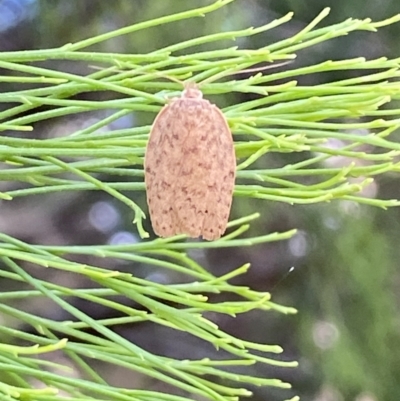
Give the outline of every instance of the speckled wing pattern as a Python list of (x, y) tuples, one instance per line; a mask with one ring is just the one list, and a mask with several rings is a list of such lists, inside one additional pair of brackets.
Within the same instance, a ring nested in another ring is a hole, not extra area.
[(232, 136), (224, 115), (216, 106), (203, 99), (200, 91), (193, 87), (184, 91), (181, 98), (174, 99), (160, 111), (152, 127), (145, 157), (145, 180), (150, 217), (154, 231), (160, 237), (167, 237), (179, 234), (185, 234), (191, 237), (202, 237), (207, 240), (216, 240), (225, 232), (230, 211), (234, 186), (236, 165)]

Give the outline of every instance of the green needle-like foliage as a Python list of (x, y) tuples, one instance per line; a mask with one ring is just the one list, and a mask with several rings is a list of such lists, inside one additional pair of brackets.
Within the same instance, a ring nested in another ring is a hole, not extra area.
[[(185, 241), (184, 236), (150, 240), (142, 224), (148, 210), (135, 201), (135, 193), (143, 191), (143, 158), (150, 125), (114, 130), (109, 128), (111, 123), (133, 112), (146, 112), (152, 119), (170, 97), (179, 95), (183, 85), (170, 80), (198, 82), (205, 96), (237, 93), (252, 94), (251, 99), (222, 108), (233, 131), (238, 164), (235, 198), (244, 197), (299, 204), (308, 204), (342, 199), (381, 207), (397, 206), (400, 202), (366, 197), (363, 191), (377, 175), (399, 171), (400, 144), (391, 138), (400, 123), (395, 101), (400, 97), (399, 59), (357, 59), (333, 61), (297, 68), (290, 64), (266, 71), (234, 75), (258, 65), (293, 60), (299, 50), (360, 30), (372, 31), (400, 20), (400, 15), (381, 22), (351, 19), (319, 29), (318, 24), (330, 12), (326, 9), (304, 29), (291, 37), (255, 50), (234, 46), (221, 48), (221, 43), (261, 33), (290, 22), (292, 13), (263, 26), (199, 37), (145, 54), (102, 53), (91, 50), (91, 46), (124, 35), (180, 20), (201, 17), (229, 4), (233, 0), (220, 0), (208, 6), (144, 22), (54, 49), (0, 53), (0, 69), (11, 71), (13, 75), (0, 76), (0, 82), (20, 84), (22, 89), (1, 94), (1, 102), (8, 105), (0, 114), (0, 158), (5, 167), (0, 172), (0, 181), (19, 182), (18, 188), (2, 192), (0, 198), (9, 203), (20, 197), (42, 196), (69, 191), (102, 190), (130, 209), (141, 241), (128, 245), (65, 246), (33, 245), (0, 233), (1, 278), (15, 281), (15, 289), (0, 294), (0, 313), (16, 322), (15, 327), (0, 326), (0, 334), (9, 342), (0, 344), (1, 399), (48, 401), (59, 399), (58, 391), (68, 394), (71, 400), (177, 401), (200, 396), (204, 399), (226, 401), (250, 395), (249, 385), (289, 388), (289, 384), (276, 379), (246, 375), (243, 367), (257, 363), (293, 368), (297, 363), (275, 359), (270, 355), (282, 352), (281, 347), (244, 341), (219, 329), (206, 312), (234, 316), (254, 310), (294, 313), (295, 309), (274, 304), (268, 294), (232, 284), (231, 280), (247, 271), (250, 265), (232, 266), (230, 273), (217, 278), (189, 256), (188, 250), (247, 246), (292, 238), (296, 230), (246, 238), (245, 233), (258, 213), (230, 221), (228, 234), (215, 242)], [(211, 344), (225, 354), (223, 359), (180, 360), (152, 354), (113, 331), (114, 326), (131, 325), (148, 322), (187, 333)], [(139, 263), (173, 271), (185, 278), (181, 284), (166, 285), (139, 278), (133, 275), (74, 261), (80, 255)], [(167, 383), (185, 396), (147, 390), (118, 388), (109, 385), (92, 364), (96, 359)], [(38, 122), (101, 109), (112, 110), (106, 117), (68, 135), (46, 139), (33, 139), (29, 136)], [(34, 264), (39, 269), (56, 269), (87, 278), (99, 287), (73, 289), (35, 277), (25, 266)], [(46, 297), (71, 315), (72, 320), (59, 322), (33, 314), (15, 306), (15, 301)], [(294, 78), (304, 75), (343, 70), (359, 72), (358, 77), (312, 86), (300, 86)], [(39, 61), (66, 60), (102, 67), (83, 76), (39, 66)], [(95, 319), (70, 303), (75, 297), (115, 310), (119, 318)], [(62, 352), (80, 374), (72, 378), (62, 372), (68, 368), (37, 356), (43, 353)], [(264, 168), (266, 155), (296, 152), (296, 163)], [(79, 100), (75, 95), (97, 91), (118, 94), (113, 99), (97, 101)], [(210, 302), (211, 294), (232, 294), (235, 300)], [(22, 322), (34, 329), (35, 334), (22, 329)], [(121, 178), (110, 182), (102, 180), (105, 175)], [(122, 304), (116, 294), (132, 302)]]

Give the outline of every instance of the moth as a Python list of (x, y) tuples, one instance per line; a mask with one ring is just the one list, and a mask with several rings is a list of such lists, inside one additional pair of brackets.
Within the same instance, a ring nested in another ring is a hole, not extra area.
[(144, 160), (145, 180), (148, 207), (153, 230), (158, 236), (169, 237), (178, 234), (185, 234), (190, 237), (201, 237), (207, 240), (217, 240), (225, 232), (230, 212), (235, 179), (236, 161), (232, 135), (225, 117), (219, 108), (205, 99), (195, 84), (191, 83), (186, 85), (181, 97), (172, 99), (158, 114), (152, 126)]

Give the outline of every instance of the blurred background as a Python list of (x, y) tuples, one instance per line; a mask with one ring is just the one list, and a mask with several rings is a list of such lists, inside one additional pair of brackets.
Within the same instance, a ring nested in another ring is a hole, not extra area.
[[(263, 216), (252, 225), (251, 235), (298, 228), (300, 233), (289, 241), (233, 250), (215, 250), (193, 256), (218, 275), (249, 261), (253, 265), (247, 275), (237, 279), (238, 283), (263, 291), (271, 291), (274, 301), (298, 308), (298, 315), (286, 316), (275, 313), (250, 313), (235, 320), (218, 318), (221, 328), (239, 337), (271, 344), (281, 344), (285, 350), (284, 359), (300, 361), (299, 369), (253, 369), (250, 374), (280, 378), (293, 384), (292, 391), (253, 388), (255, 401), (273, 401), (296, 395), (310, 401), (394, 401), (400, 399), (400, 323), (399, 292), (400, 284), (399, 209), (384, 211), (343, 201), (304, 206), (262, 201), (235, 199), (232, 217), (239, 217), (258, 210)], [(0, 0), (0, 51), (7, 51), (56, 47), (138, 22), (195, 7), (210, 4), (209, 0), (180, 1), (176, 0), (93, 0), (65, 1), (43, 0)], [(291, 11), (296, 12), (293, 20), (280, 28), (237, 41), (242, 48), (256, 48), (290, 36), (306, 25), (325, 7), (333, 7), (324, 24), (340, 22), (350, 17), (384, 19), (400, 12), (399, 0), (309, 0), (300, 2), (291, 0), (237, 0), (228, 6), (203, 18), (186, 20), (125, 36), (96, 46), (96, 50), (126, 53), (145, 53), (167, 45), (208, 33), (262, 25)], [(120, 243), (138, 241), (129, 216), (104, 192), (83, 192), (21, 199), (2, 204), (0, 230), (30, 243), (47, 244), (77, 244)], [(363, 56), (370, 59), (382, 56), (396, 57), (400, 55), (400, 24), (381, 29), (378, 33), (358, 32), (300, 52), (293, 68), (326, 60)], [(198, 358), (210, 351), (192, 339), (174, 336), (168, 330), (142, 325), (126, 331), (125, 335), (143, 347), (157, 353), (182, 358)], [(34, 134), (43, 138), (69, 134), (106, 116), (105, 111), (42, 122)], [(372, 184), (367, 195), (385, 199), (400, 198), (399, 175), (388, 174)], [(125, 265), (116, 267), (165, 283), (174, 282), (171, 273), (142, 265)], [(306, 85), (347, 78), (356, 72), (336, 71), (330, 75), (301, 77), (300, 83)], [(91, 71), (85, 64), (54, 60), (48, 67), (84, 75)], [(114, 371), (107, 373), (116, 384), (157, 388), (158, 384), (132, 377), (124, 378)], [(115, 122), (108, 129), (124, 128), (150, 122), (153, 117), (136, 114)], [(263, 157), (264, 166), (293, 162), (299, 156), (274, 154)], [(111, 94), (94, 93), (79, 96), (98, 100)], [(225, 103), (246, 100), (245, 95), (232, 95)], [(145, 206), (144, 194), (132, 193), (139, 204)], [(12, 84), (0, 83), (0, 92), (12, 90)], [(14, 182), (1, 183), (2, 190), (16, 188)], [(49, 315), (62, 319), (62, 311), (50, 310)], [(90, 310), (97, 318), (106, 313), (101, 310)], [(40, 310), (40, 303), (33, 303), (27, 308)], [(329, 162), (339, 164), (345, 161), (336, 159)], [(66, 281), (54, 275), (54, 281)], [(74, 286), (88, 285), (74, 282)], [(286, 275), (293, 265), (294, 271)], [(0, 290), (8, 284), (0, 284)]]

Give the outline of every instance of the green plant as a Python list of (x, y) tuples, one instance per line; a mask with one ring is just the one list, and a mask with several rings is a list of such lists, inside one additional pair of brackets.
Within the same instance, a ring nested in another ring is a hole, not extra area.
[[(14, 131), (19, 134), (0, 136), (0, 158), (8, 166), (0, 171), (0, 180), (21, 183), (20, 188), (3, 191), (0, 196), (5, 201), (36, 195), (49, 196), (54, 192), (103, 190), (133, 211), (136, 228), (140, 237), (149, 238), (142, 221), (146, 216), (139, 203), (127, 196), (124, 191), (144, 191), (142, 163), (150, 126), (142, 125), (134, 128), (100, 131), (120, 118), (134, 112), (157, 113), (168, 97), (178, 94), (182, 89), (179, 84), (162, 80), (161, 75), (199, 82), (205, 96), (236, 93), (254, 94), (255, 99), (232, 104), (224, 109), (234, 135), (238, 166), (235, 198), (246, 197), (293, 204), (306, 204), (341, 199), (385, 208), (398, 205), (398, 201), (364, 197), (362, 190), (378, 175), (399, 170), (396, 160), (400, 145), (390, 137), (400, 124), (394, 102), (399, 98), (398, 60), (377, 59), (367, 61), (363, 59), (328, 61), (316, 65), (231, 79), (231, 75), (261, 63), (294, 59), (297, 51), (358, 30), (372, 31), (400, 20), (400, 16), (379, 22), (349, 19), (336, 25), (320, 28), (316, 26), (329, 13), (327, 8), (306, 27), (292, 37), (256, 50), (225, 47), (226, 41), (258, 34), (290, 21), (291, 13), (262, 27), (212, 34), (172, 45), (146, 54), (114, 54), (91, 51), (86, 48), (114, 38), (170, 22), (198, 17), (228, 5), (232, 0), (220, 0), (208, 6), (144, 22), (55, 49), (0, 53), (0, 67), (15, 74), (0, 77), (1, 82), (33, 84), (37, 87), (1, 93), (3, 104), (17, 103), (0, 111), (1, 131)], [(246, 246), (292, 238), (296, 230), (246, 238), (246, 232), (258, 212), (230, 221), (228, 234), (216, 242), (186, 242), (184, 237), (146, 240), (124, 245), (62, 245), (30, 244), (0, 233), (0, 256), (4, 265), (0, 277), (14, 282), (17, 288), (0, 294), (0, 313), (17, 324), (0, 326), (0, 333), (10, 341), (0, 344), (1, 394), (5, 400), (18, 399), (55, 400), (59, 390), (66, 391), (74, 401), (93, 398), (101, 400), (183, 400), (187, 394), (221, 401), (250, 395), (249, 385), (289, 388), (289, 384), (279, 380), (238, 373), (235, 369), (258, 363), (286, 367), (295, 367), (297, 362), (284, 362), (263, 354), (283, 352), (281, 347), (242, 340), (224, 332), (208, 316), (209, 312), (233, 316), (255, 310), (294, 313), (295, 309), (274, 304), (269, 294), (232, 284), (232, 279), (248, 270), (249, 264), (237, 267), (217, 278), (187, 254), (190, 250)], [(223, 359), (180, 360), (152, 354), (113, 331), (114, 326), (133, 325), (148, 322), (187, 333), (212, 344), (230, 356)], [(147, 390), (118, 388), (109, 385), (92, 364), (92, 360), (98, 360), (165, 382), (178, 391), (177, 395)], [(180, 284), (164, 285), (98, 265), (77, 262), (68, 255), (134, 262), (175, 271), (181, 279)], [(32, 139), (28, 135), (39, 122), (103, 109), (115, 111), (82, 129), (58, 138)], [(22, 310), (15, 301), (45, 297), (70, 314), (75, 320), (58, 322)], [(99, 287), (74, 289), (39, 278), (27, 268), (29, 264), (48, 269), (56, 269), (82, 277), (96, 283)], [(82, 76), (37, 66), (36, 62), (61, 59), (105, 65), (104, 69)], [(353, 70), (360, 73), (358, 77), (312, 86), (299, 86), (291, 77), (332, 71)], [(83, 376), (69, 379), (55, 370), (66, 366), (36, 358), (37, 354), (60, 350)], [(95, 319), (72, 304), (74, 297), (118, 311), (119, 317)], [(299, 162), (266, 169), (262, 158), (266, 154), (298, 152)], [(118, 95), (116, 99), (96, 101), (73, 99), (77, 94), (108, 90)], [(232, 300), (208, 301), (213, 294), (233, 295)], [(22, 330), (21, 321), (35, 329), (35, 334)], [(115, 301), (115, 295), (123, 295), (131, 304)], [(44, 389), (32, 386), (32, 378), (44, 384)], [(9, 345), (20, 340), (36, 346)], [(104, 181), (105, 176), (121, 177), (112, 181)], [(338, 157), (342, 158), (340, 164), (330, 162)]]

